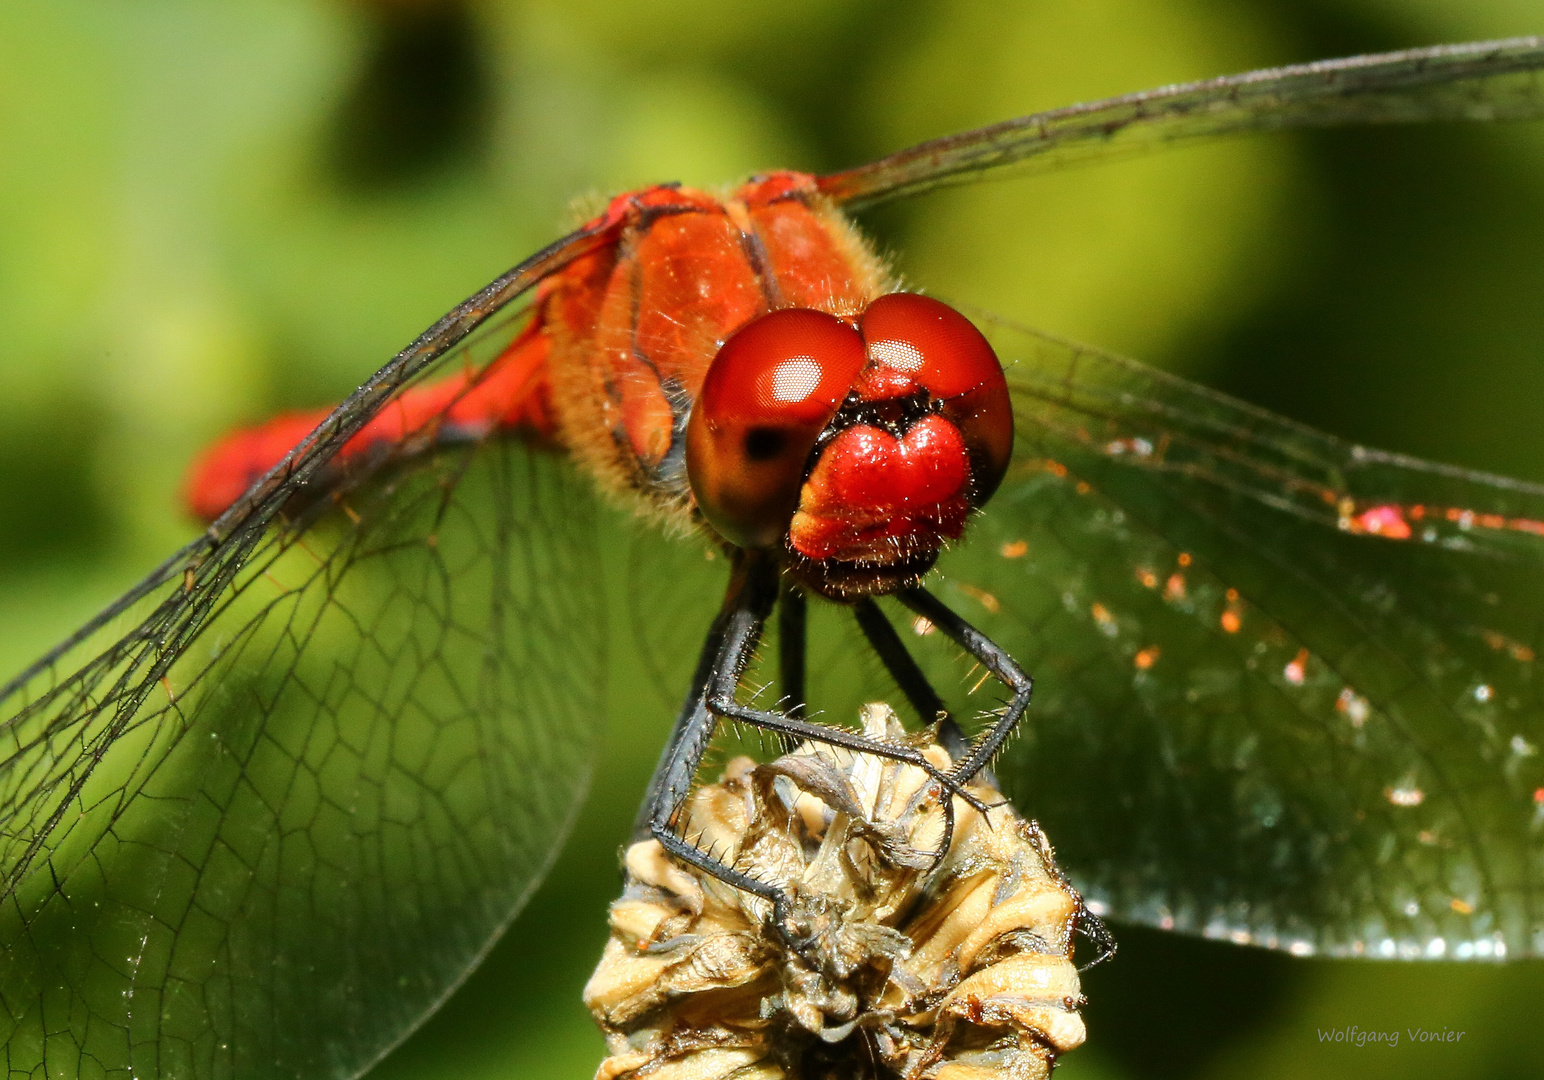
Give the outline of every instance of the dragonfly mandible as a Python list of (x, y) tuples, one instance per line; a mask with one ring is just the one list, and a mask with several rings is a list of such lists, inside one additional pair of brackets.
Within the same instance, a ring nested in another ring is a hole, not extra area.
[[(628, 527), (599, 501), (585, 470), (545, 441), (510, 434), (533, 423), (459, 423), (454, 411), (501, 375), (496, 361), (529, 325), (532, 291), (617, 238), (603, 219), (543, 249), (445, 316), (336, 409), (292, 426), (293, 446), (190, 545), (1, 690), (7, 1063), (12, 1068), (202, 1076), (357, 1073), (417, 1025), (511, 918), (560, 845), (579, 801), (603, 708), (601, 527)], [(1314, 954), (1473, 958), (1540, 954), (1544, 718), (1532, 691), (1544, 489), (1348, 445), (1136, 364), (970, 312), (1004, 363), (1018, 439), (1000, 491), (941, 560), (935, 591), (1040, 680), (1032, 721), (998, 767), (1029, 813), (1101, 799), (1054, 834), (1067, 866), (1097, 909), (1126, 919)], [(1024, 118), (930, 143), (812, 182), (818, 197), (845, 211), (1013, 167), (1025, 169), (1261, 128), (1541, 115), (1544, 42), (1522, 39), (1303, 65), (1143, 93)], [(631, 539), (641, 579), (702, 596), (722, 590), (725, 560), (639, 527)], [(958, 683), (953, 651), (918, 651), (928, 686)], [(702, 628), (658, 626), (658, 651), (675, 656)], [(813, 679), (810, 702), (839, 717), (848, 703)], [(1149, 752), (1104, 755), (1114, 740)]]

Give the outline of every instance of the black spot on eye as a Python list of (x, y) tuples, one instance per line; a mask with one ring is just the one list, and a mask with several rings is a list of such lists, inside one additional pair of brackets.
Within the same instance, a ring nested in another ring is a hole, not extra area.
[(746, 458), (751, 461), (767, 461), (780, 456), (784, 449), (787, 441), (785, 432), (775, 428), (752, 428), (745, 436), (744, 450)]

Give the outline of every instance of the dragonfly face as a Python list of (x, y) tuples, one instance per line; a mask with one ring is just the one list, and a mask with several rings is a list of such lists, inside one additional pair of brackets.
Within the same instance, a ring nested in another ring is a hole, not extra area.
[(833, 598), (885, 594), (916, 584), (933, 564), (944, 541), (961, 537), (968, 512), (981, 506), (1000, 482), (1011, 452), (1012, 418), (1001, 367), (985, 340), (965, 318), (939, 302), (915, 294), (891, 293), (877, 299), (857, 315), (856, 327), (816, 309), (780, 309), (735, 332), (713, 360), (688, 424), (686, 463), (697, 504), (716, 532), (743, 548), (778, 548), (788, 557), (791, 571), (808, 589)]
[[(0, 774), (8, 1065), (21, 1072), (68, 1059), (176, 1075), (351, 1074), (405, 1034), (465, 971), (544, 871), (578, 800), (603, 699), (595, 531), (603, 517), (585, 477), (547, 449), (579, 402), (624, 437), (569, 448), (616, 487), (653, 485), (670, 506), (685, 507), (689, 485), (676, 452), (680, 388), (648, 371), (659, 394), (629, 394), (641, 373), (614, 341), (619, 402), (541, 384), (549, 355), (529, 332), (538, 310), (511, 302), (567, 307), (564, 325), (616, 325), (562, 286), (620, 253), (601, 222), (553, 244), (447, 316), (330, 416), (291, 419), (292, 432), (320, 423), (275, 470), (237, 472), (211, 531), (0, 692), (6, 743)], [(1015, 438), (997, 493), (964, 542), (940, 555), (937, 593), (1040, 679), (1033, 725), (998, 770), (1050, 832), (1084, 891), (1122, 918), (1302, 951), (1343, 955), (1489, 957), (1540, 953), (1541, 712), (1533, 689), (1544, 494), (1529, 486), (1354, 448), (1130, 363), (982, 317), (975, 320), (1004, 364)], [(1539, 114), (1540, 43), (1525, 41), (1355, 61), (1187, 87), (1057, 112), (942, 141), (814, 183), (823, 196), (846, 208), (976, 175), (999, 164), (1272, 125)], [(639, 533), (681, 592), (722, 589), (722, 568)], [(920, 683), (898, 673), (902, 690), (955, 685), (954, 659), (919, 652)], [(995, 466), (993, 428), (966, 452), (979, 502)], [(738, 327), (760, 312), (733, 289), (717, 301)], [(776, 599), (749, 574), (748, 615)], [(690, 338), (692, 327), (662, 319), (652, 333)], [(842, 714), (813, 671), (810, 698)]]

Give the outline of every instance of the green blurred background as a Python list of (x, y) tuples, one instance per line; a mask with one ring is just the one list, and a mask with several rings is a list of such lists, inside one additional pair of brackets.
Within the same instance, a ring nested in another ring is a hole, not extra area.
[[(0, 668), (9, 673), (53, 642), (196, 532), (176, 502), (182, 467), (201, 445), (233, 424), (342, 396), (447, 307), (568, 226), (571, 200), (663, 179), (710, 185), (769, 167), (833, 169), (933, 136), (1077, 100), (1282, 62), (1544, 30), (1540, 0), (1326, 0), (1322, 3), (1144, 0), (899, 2), (810, 0), (740, 6), (716, 0), (444, 0), (136, 0), (10, 0), (0, 5)], [(909, 281), (1021, 321), (1140, 357), (1359, 441), (1544, 481), (1544, 124), (1276, 135), (952, 191), (873, 213), (867, 221)], [(1062, 1077), (1534, 1077), (1544, 1070), (1544, 969), (1297, 961), (1249, 950), (1120, 927), (1121, 954), (1088, 975), (1090, 1045), (1067, 1058)], [(533, 904), (445, 1008), (376, 1070), (376, 1077), (587, 1077), (602, 1048), (577, 998), (604, 936), (604, 905), (617, 889), (616, 854), (663, 731), (657, 721), (614, 728), (580, 829)], [(1320, 1028), (1466, 1030), (1459, 1045), (1324, 1046)], [(636, 660), (618, 634), (613, 714), (628, 719)]]

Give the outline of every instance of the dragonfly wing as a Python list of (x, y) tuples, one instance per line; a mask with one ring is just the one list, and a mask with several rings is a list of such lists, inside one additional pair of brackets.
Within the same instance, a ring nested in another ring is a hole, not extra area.
[(1027, 169), (1058, 167), (1072, 161), (1139, 151), (1161, 145), (1254, 130), (1399, 122), (1533, 118), (1544, 115), (1544, 88), (1538, 72), (1544, 67), (1544, 38), (1529, 37), (1314, 62), (1171, 86), (1053, 110), (926, 142), (859, 167), (819, 178), (819, 187), (839, 203), (854, 209), (944, 185), (967, 182), (988, 171), (1014, 166)]
[[(393, 450), (349, 471), (350, 486), (309, 492), (328, 451), (436, 359), (425, 352), (374, 379), (212, 529), (106, 614), (0, 692), (0, 1031), (8, 1070), (21, 1075), (355, 1076), (415, 1027), (473, 966), (543, 874), (560, 846), (584, 791), (604, 702), (603, 611), (591, 485), (565, 459), (509, 439)], [(518, 328), (518, 319), (438, 356), (442, 371)]]
[(944, 557), (942, 594), (1037, 676), (1030, 718), (999, 768), (1023, 810), (1042, 819), (1080, 888), (1117, 918), (1302, 952), (1459, 958), (1544, 954), (1544, 626), (1544, 488), (1358, 448), (1136, 363), (999, 323), (986, 324), (1009, 370), (1018, 430), (1010, 478), (973, 528), (972, 541)]

